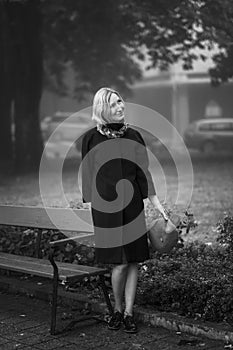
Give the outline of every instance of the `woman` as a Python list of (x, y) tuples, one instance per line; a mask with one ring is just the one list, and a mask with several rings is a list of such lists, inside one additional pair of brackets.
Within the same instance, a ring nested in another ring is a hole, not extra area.
[[(168, 220), (164, 209), (157, 198), (151, 175), (148, 170), (148, 158), (145, 144), (140, 133), (126, 124), (124, 111), (125, 107), (123, 100), (118, 92), (109, 88), (101, 88), (95, 95), (93, 103), (93, 113), (92, 118), (98, 126), (88, 131), (84, 136), (82, 144), (82, 186), (84, 202), (91, 202), (92, 213), (95, 236), (95, 254), (97, 263), (114, 264), (111, 279), (115, 303), (114, 312), (108, 324), (109, 330), (118, 330), (123, 322), (125, 332), (132, 333), (137, 333), (137, 326), (133, 316), (133, 307), (135, 298), (138, 275), (138, 263), (149, 259), (149, 253), (145, 220), (143, 199), (149, 198), (151, 202), (160, 212), (166, 221)], [(123, 312), (123, 299), (125, 295), (125, 308)]]

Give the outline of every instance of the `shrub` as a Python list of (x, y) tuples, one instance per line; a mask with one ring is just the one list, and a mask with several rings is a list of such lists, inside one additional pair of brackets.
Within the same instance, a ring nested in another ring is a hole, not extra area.
[[(36, 238), (38, 234), (39, 229), (0, 225), (0, 251), (19, 255), (32, 256), (36, 256)], [(77, 244), (73, 241), (62, 246), (55, 248), (55, 259), (59, 261), (89, 265), (92, 265), (94, 262), (94, 248), (90, 246), (83, 244)], [(42, 258), (48, 258), (50, 246), (48, 242), (65, 238), (64, 234), (56, 230), (42, 230), (42, 235), (40, 247)]]
[[(226, 245), (229, 253), (233, 253), (233, 216), (228, 215), (230, 214), (225, 214), (224, 218), (218, 222), (217, 226), (218, 234), (217, 241), (224, 245)], [(229, 255), (232, 256), (232, 254)]]
[(218, 245), (209, 246), (198, 242), (186, 244), (183, 248), (172, 251), (170, 255), (163, 255), (155, 254), (153, 259), (141, 265), (139, 277), (139, 283), (137, 297), (137, 303), (141, 305), (146, 305), (161, 311), (172, 311), (183, 315), (210, 321), (225, 321), (232, 322), (233, 318), (232, 314), (233, 310), (233, 277), (231, 264), (229, 264), (229, 254), (226, 248)]

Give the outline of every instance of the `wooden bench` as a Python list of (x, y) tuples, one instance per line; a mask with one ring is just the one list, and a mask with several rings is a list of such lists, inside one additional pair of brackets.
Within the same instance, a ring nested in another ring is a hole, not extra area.
[[(90, 211), (86, 209), (77, 209), (75, 210), (59, 208), (44, 208), (16, 206), (0, 206), (0, 224), (5, 225), (27, 227), (39, 229), (36, 239), (36, 257), (30, 257), (0, 252), (0, 269), (49, 278), (53, 281), (51, 311), (51, 323), (50, 334), (56, 334), (56, 319), (57, 307), (58, 285), (60, 281), (65, 285), (81, 280), (85, 277), (94, 276), (99, 276), (99, 280), (109, 312), (112, 314), (113, 310), (106, 287), (104, 276), (109, 270), (101, 268), (54, 261), (54, 253), (55, 247), (66, 244), (72, 240), (77, 241), (84, 237), (93, 235), (93, 226)], [(41, 259), (40, 246), (43, 229), (49, 229), (60, 230), (67, 233), (68, 237), (60, 240), (50, 242), (50, 248), (49, 259)], [(79, 319), (83, 321), (84, 317)]]

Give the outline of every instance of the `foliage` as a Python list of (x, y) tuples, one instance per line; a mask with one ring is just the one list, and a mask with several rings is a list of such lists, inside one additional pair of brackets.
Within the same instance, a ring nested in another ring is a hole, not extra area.
[(217, 53), (213, 54), (214, 67), (209, 70), (212, 78), (213, 85), (218, 85), (222, 82), (226, 82), (233, 77), (233, 44), (232, 40), (233, 34), (233, 4), (231, 0), (206, 0), (202, 2), (200, 9), (200, 17), (201, 25), (203, 30), (203, 34), (208, 42), (208, 45), (210, 48), (216, 44), (218, 48)]
[(226, 245), (226, 248), (230, 255), (232, 254), (233, 250), (233, 216), (231, 216), (228, 214), (226, 214), (222, 220), (217, 224), (218, 236), (217, 241), (224, 245)]
[(197, 243), (192, 243), (183, 248), (176, 251), (172, 252), (170, 256), (157, 256), (152, 260), (141, 266), (140, 275), (140, 279), (137, 298), (137, 303), (151, 307), (157, 310), (177, 312), (182, 315), (212, 321), (224, 321), (232, 322), (233, 300), (233, 288), (232, 283), (233, 281), (232, 268), (229, 264), (229, 257), (227, 251), (223, 248), (217, 246), (211, 247)]
[(130, 91), (129, 85), (133, 83), (135, 79), (140, 79), (141, 73), (138, 65), (130, 55), (128, 48), (133, 40), (135, 33), (131, 28), (131, 19), (122, 9), (118, 2), (111, 0), (108, 1), (100, 0), (97, 7), (95, 2), (92, 0), (87, 1), (83, 0), (78, 1), (72, 0), (68, 2), (64, 0), (59, 0), (59, 7), (57, 2), (52, 1), (50, 2), (42, 1), (41, 5), (44, 21), (43, 33), (44, 51), (44, 63), (47, 74), (47, 78), (52, 77), (58, 91), (64, 92), (63, 74), (67, 66), (71, 67), (75, 73), (75, 98), (81, 99), (91, 92), (92, 93), (102, 86), (111, 86), (118, 89), (124, 94), (128, 95)]
[[(146, 69), (157, 67), (161, 69), (168, 69), (170, 65), (178, 60), (182, 60), (184, 69), (192, 69), (193, 63), (198, 58), (206, 60), (205, 50), (212, 49), (216, 43), (221, 50), (215, 56), (216, 67), (210, 71), (215, 82), (221, 77), (224, 81), (231, 75), (232, 25), (232, 17), (233, 7), (230, 0), (179, 1), (143, 0), (117, 1), (112, 0), (106, 1), (100, 0), (97, 7), (94, 0), (67, 1), (60, 0), (59, 4), (52, 1), (41, 1), (41, 7), (44, 20), (43, 34), (44, 50), (44, 66), (48, 76), (52, 77), (57, 89), (64, 93), (64, 86), (62, 76), (69, 61), (76, 74), (76, 98), (82, 98), (86, 93), (95, 91), (102, 86), (109, 85), (119, 89), (122, 93), (128, 94), (130, 86), (134, 80), (139, 78), (141, 73), (138, 63), (144, 60), (146, 54), (150, 61)], [(193, 49), (200, 49), (199, 53)]]
[[(36, 256), (36, 243), (37, 237), (39, 233), (39, 229), (29, 228), (24, 228), (9, 226), (4, 226), (0, 225), (0, 251), (6, 252), (19, 255), (32, 256)], [(89, 265), (93, 265), (94, 261), (94, 249), (93, 247), (82, 244), (77, 245), (74, 241), (69, 242), (71, 243), (67, 243), (63, 246), (55, 248), (55, 259), (59, 261), (81, 264)], [(49, 242), (52, 241), (61, 239), (66, 237), (60, 232), (56, 230), (41, 230), (41, 242), (40, 247), (41, 257), (47, 259), (49, 254), (49, 248), (50, 250)]]
[(203, 244), (197, 241), (186, 245), (180, 249), (173, 250), (170, 255), (164, 255), (154, 254), (154, 259), (141, 266), (138, 299), (138, 303), (154, 307), (158, 310), (178, 312), (183, 315), (210, 321), (226, 321), (232, 324), (233, 320), (232, 314), (233, 308), (233, 281), (232, 266), (233, 262), (232, 257), (233, 217), (229, 215), (225, 215), (223, 219), (218, 224), (218, 233), (219, 235), (215, 244), (209, 245)]

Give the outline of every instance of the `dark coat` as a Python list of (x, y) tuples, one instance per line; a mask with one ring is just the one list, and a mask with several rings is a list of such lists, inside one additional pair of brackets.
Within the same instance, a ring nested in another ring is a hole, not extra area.
[[(149, 258), (149, 254), (145, 221), (143, 200), (149, 195), (156, 194), (151, 175), (148, 170), (148, 157), (145, 144), (139, 132), (129, 127), (121, 138), (109, 139), (106, 136), (99, 133), (96, 128), (89, 130), (84, 136), (82, 144), (82, 180), (83, 202), (91, 202), (95, 238), (96, 252), (96, 261), (103, 263), (114, 263), (118, 264), (128, 262), (141, 262)], [(110, 126), (115, 129), (120, 128), (122, 124), (111, 123)], [(123, 179), (128, 181), (120, 181)]]

